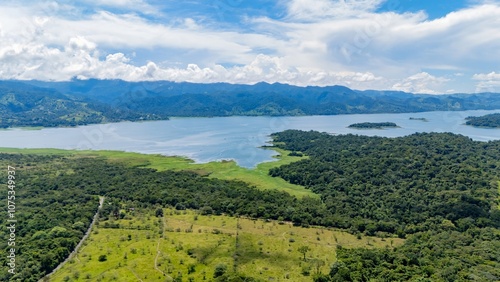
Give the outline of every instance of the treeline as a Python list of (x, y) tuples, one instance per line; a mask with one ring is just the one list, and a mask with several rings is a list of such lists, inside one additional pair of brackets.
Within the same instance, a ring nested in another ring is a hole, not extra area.
[[(86, 191), (67, 186), (61, 186), (52, 180), (58, 172), (69, 173), (67, 165), (70, 160), (49, 156), (39, 156), (12, 154), (0, 154), (2, 184), (0, 189), (2, 195), (7, 195), (7, 165), (15, 167), (14, 189), (8, 189), (15, 192), (14, 196), (15, 210), (14, 217), (15, 221), (15, 245), (8, 245), (7, 238), (12, 238), (5, 221), (0, 231), (0, 237), (4, 239), (0, 241), (0, 248), (2, 252), (0, 259), (0, 281), (17, 281), (24, 282), (37, 281), (52, 270), (70, 254), (83, 236), (98, 208), (98, 197)], [(6, 265), (12, 261), (7, 256), (11, 248), (15, 248), (15, 275), (7, 272), (13, 265)], [(0, 215), (3, 220), (8, 218), (7, 209), (2, 209)]]
[(497, 128), (500, 127), (500, 113), (493, 113), (495, 114), (490, 114), (482, 116), (476, 117), (478, 116), (470, 116), (466, 118), (466, 125), (481, 127)]
[[(38, 156), (15, 154), (0, 154), (1, 164), (5, 167), (9, 165), (16, 167), (16, 199), (18, 204), (15, 215), (18, 225), (16, 232), (16, 275), (8, 274), (7, 256), (0, 256), (0, 281), (37, 281), (52, 270), (69, 255), (86, 231), (98, 206), (98, 195), (106, 196), (106, 202), (101, 213), (101, 220), (119, 214), (122, 202), (134, 202), (139, 207), (157, 208), (167, 206), (172, 206), (179, 210), (188, 209), (197, 209), (204, 214), (225, 214), (252, 217), (315, 223), (326, 211), (319, 199), (304, 198), (300, 200), (284, 192), (266, 190), (262, 191), (238, 181), (229, 181), (207, 178), (192, 172), (176, 172), (170, 171), (158, 172), (152, 169), (126, 167), (124, 165), (108, 163), (105, 158), (85, 157)], [(0, 242), (0, 248), (6, 255), (10, 248), (5, 240)], [(7, 228), (1, 228), (0, 237), (8, 238)], [(7, 195), (7, 186), (2, 184), (0, 193)], [(6, 210), (2, 210), (0, 217), (7, 218)], [(7, 179), (6, 170), (2, 170), (3, 179)]]
[(329, 274), (316, 277), (316, 281), (414, 281), (497, 281), (500, 277), (500, 254), (498, 250), (500, 243), (500, 226), (498, 156), (500, 142), (477, 142), (463, 136), (446, 133), (421, 133), (399, 138), (370, 137), (353, 135), (332, 136), (326, 133), (290, 130), (272, 135), (278, 147), (307, 154), (311, 158), (270, 170), (270, 175), (282, 177), (292, 183), (304, 185), (320, 195), (330, 215), (323, 217), (324, 224), (348, 229), (352, 232), (370, 235), (387, 236), (392, 233), (407, 239), (404, 245), (393, 250), (375, 250), (359, 249), (338, 251), (339, 262), (333, 266)]
[(360, 248), (354, 249), (337, 248), (337, 262), (332, 265), (329, 273), (317, 276), (314, 281), (336, 281), (420, 281), (424, 282), (439, 281), (498, 281), (500, 274), (498, 258), (500, 257), (500, 235), (498, 230), (490, 228), (473, 228), (462, 233), (449, 227), (440, 232), (427, 231), (415, 234), (402, 246), (392, 249), (364, 249)]
[(218, 214), (239, 215), (258, 218), (293, 221), (297, 223), (319, 224), (321, 217), (325, 214), (326, 210), (319, 199), (308, 198), (298, 199), (284, 192), (273, 190), (260, 190), (240, 181), (230, 181), (203, 177), (193, 172), (157, 171), (153, 169), (139, 168), (131, 168), (120, 165), (107, 163), (103, 160), (87, 159), (80, 159), (77, 164), (70, 165), (75, 173), (59, 175), (51, 181), (63, 187), (73, 187), (95, 195), (103, 195), (125, 201), (135, 201), (147, 206), (171, 206), (179, 210), (190, 209), (197, 209), (210, 214)]
[(421, 133), (399, 138), (370, 137), (353, 135), (332, 136), (325, 133), (290, 130), (273, 135), (275, 142), (284, 149), (303, 152), (311, 158), (272, 169), (269, 175), (281, 177), (292, 183), (306, 186), (322, 196), (323, 201), (332, 217), (325, 225), (333, 224), (335, 227), (348, 228), (371, 235), (381, 232), (395, 233), (404, 238), (406, 235), (429, 229), (430, 222), (438, 218), (451, 221), (459, 227), (471, 218), (478, 227), (500, 227), (499, 211), (493, 207), (497, 202), (498, 159), (497, 154), (500, 148), (500, 142), (480, 143), (459, 135), (435, 133)]
[(386, 127), (397, 127), (397, 124), (396, 124), (392, 122), (380, 122), (376, 123), (370, 122), (364, 122), (362, 123), (358, 123), (352, 124), (348, 126), (349, 128), (368, 129), (380, 129)]

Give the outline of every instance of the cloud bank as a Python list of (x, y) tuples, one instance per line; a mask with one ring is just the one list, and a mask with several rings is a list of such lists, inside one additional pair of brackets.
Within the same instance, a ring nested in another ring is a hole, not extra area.
[[(500, 4), (494, 1), (466, 7), (436, 19), (429, 19), (424, 12), (410, 13), (396, 7), (393, 11), (377, 12), (384, 0), (293, 0), (281, 3), (283, 16), (273, 18), (247, 14), (241, 16), (241, 24), (219, 24), (216, 17), (166, 12), (151, 2), (143, 0), (99, 0), (101, 1), (57, 2), (8, 1), (0, 5), (0, 79), (68, 80), (74, 78), (122, 79), (131, 81), (148, 80), (163, 80), (201, 82), (223, 82), (253, 84), (262, 81), (287, 83), (297, 85), (344, 85), (357, 89), (388, 89), (433, 94), (453, 92), (500, 91), (499, 65), (500, 61)], [(169, 11), (186, 7), (178, 3), (179, 7), (169, 7)]]

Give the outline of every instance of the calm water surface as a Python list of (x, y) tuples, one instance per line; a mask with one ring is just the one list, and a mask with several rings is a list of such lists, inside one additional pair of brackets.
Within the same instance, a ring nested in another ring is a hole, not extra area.
[[(419, 132), (452, 132), (468, 136), (474, 140), (485, 141), (500, 139), (500, 129), (476, 128), (464, 125), (466, 116), (487, 114), (500, 111), (482, 111), (436, 112), (393, 114), (376, 114), (292, 117), (228, 117), (206, 118), (173, 118), (167, 121), (135, 122), (127, 122), (69, 128), (50, 128), (39, 130), (30, 130), (12, 129), (0, 131), (0, 147), (77, 149), (114, 150), (184, 156), (188, 157), (198, 162), (206, 162), (225, 159), (233, 159), (242, 167), (253, 167), (259, 163), (272, 160), (275, 151), (258, 148), (270, 141), (269, 134), (289, 129), (314, 130), (336, 134), (345, 134), (349, 133), (375, 136), (397, 137)], [(373, 129), (362, 130), (346, 128), (350, 124), (359, 122), (394, 122), (401, 127), (381, 130)], [(409, 117), (426, 118), (427, 122), (419, 120), (410, 120)]]

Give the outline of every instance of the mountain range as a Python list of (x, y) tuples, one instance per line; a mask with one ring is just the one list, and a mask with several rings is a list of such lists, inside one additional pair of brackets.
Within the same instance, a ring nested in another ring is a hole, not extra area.
[(302, 87), (277, 83), (259, 83), (251, 85), (220, 83), (202, 84), (198, 83), (158, 81), (129, 82), (121, 80), (104, 80), (91, 79), (60, 82), (32, 81), (0, 81), (0, 127), (27, 126), (72, 126), (93, 123), (112, 122), (126, 120), (132, 121), (166, 119), (170, 116), (194, 116), (199, 117), (245, 115), (252, 116), (361, 114), (368, 113), (396, 113), (434, 111), (449, 111), (487, 109), (500, 109), (500, 95), (496, 93), (434, 95), (416, 94), (397, 91), (355, 90), (342, 86), (332, 86), (322, 87), (314, 86)]

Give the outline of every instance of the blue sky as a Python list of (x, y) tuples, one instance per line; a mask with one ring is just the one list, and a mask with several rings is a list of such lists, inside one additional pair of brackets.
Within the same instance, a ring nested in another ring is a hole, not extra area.
[(174, 1), (170, 0), (102, 0), (60, 1), (9, 0), (0, 2), (0, 79), (68, 80), (74, 78), (122, 79), (131, 81), (156, 80), (203, 82), (223, 82), (253, 84), (261, 81), (287, 83), (297, 85), (343, 85), (356, 89), (382, 89), (434, 94), (453, 93), (500, 92), (500, 1), (485, 0), (439, 1), (404, 0), (203, 0)]
[(480, 2), (476, 2), (468, 0), (464, 1), (465, 0), (440, 0), (434, 1), (412, 0), (404, 0), (396, 1), (387, 1), (381, 4), (377, 12), (381, 12), (392, 11), (400, 13), (403, 12), (409, 12), (413, 13), (423, 11), (427, 14), (429, 19), (434, 19), (443, 17), (452, 12), (457, 10), (466, 8)]

